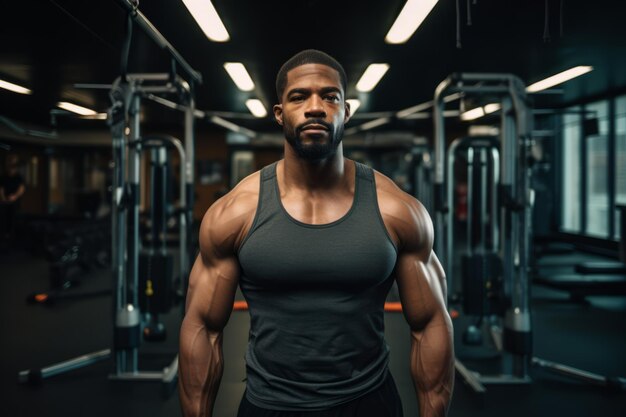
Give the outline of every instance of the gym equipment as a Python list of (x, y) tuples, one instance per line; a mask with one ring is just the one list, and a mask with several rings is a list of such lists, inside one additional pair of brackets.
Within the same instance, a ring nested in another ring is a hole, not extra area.
[[(501, 267), (497, 253), (499, 249), (499, 220), (497, 202), (497, 190), (499, 179), (500, 158), (497, 138), (477, 136), (458, 139), (452, 142), (448, 151), (447, 184), (447, 196), (450, 206), (456, 206), (455, 191), (458, 184), (454, 174), (457, 167), (457, 161), (462, 160), (467, 168), (467, 205), (466, 240), (465, 251), (462, 255), (460, 273), (462, 281), (464, 312), (482, 317), (497, 312), (492, 310), (499, 300), (499, 290), (501, 286)], [(455, 252), (460, 248), (453, 246), (453, 237), (457, 235), (454, 211), (450, 209), (447, 214), (448, 233), (446, 251), (442, 254), (447, 261), (447, 269), (451, 271), (449, 290), (454, 298), (456, 288), (452, 278), (456, 276), (453, 261)]]
[(626, 295), (626, 276), (620, 275), (587, 275), (565, 274), (559, 274), (546, 277), (535, 277), (534, 282), (548, 287), (569, 292), (572, 300), (577, 302), (584, 301), (587, 296), (599, 295), (608, 296), (621, 296)]
[[(101, 221), (87, 221), (75, 218), (51, 218), (38, 225), (34, 226), (32, 230), (35, 235), (41, 234), (40, 239), (47, 244), (45, 250), (46, 258), (49, 262), (49, 291), (31, 293), (26, 299), (27, 303), (51, 305), (58, 301), (65, 301), (110, 294), (111, 288), (93, 291), (72, 292), (68, 291), (80, 284), (80, 279), (94, 269), (109, 266), (110, 252), (109, 224)], [(39, 229), (39, 233), (34, 232)]]
[[(168, 136), (155, 137), (151, 136), (140, 140), (141, 147), (135, 157), (140, 158), (141, 149), (151, 149), (151, 174), (150, 237), (147, 249), (139, 254), (139, 288), (144, 290), (140, 292), (139, 303), (140, 310), (146, 313), (146, 323), (143, 330), (144, 339), (152, 341), (164, 340), (166, 335), (165, 328), (158, 320), (158, 315), (170, 311), (176, 295), (183, 297), (184, 288), (174, 289), (173, 268), (174, 263), (172, 254), (168, 253), (166, 246), (167, 233), (166, 204), (168, 194), (168, 181), (167, 146), (172, 147), (177, 150), (181, 163), (180, 181), (181, 201), (186, 201), (186, 192), (185, 173), (186, 165), (185, 152), (179, 140)], [(180, 282), (188, 272), (186, 261), (189, 251), (187, 247), (187, 221), (185, 210), (179, 210), (179, 230)]]
[[(108, 120), (113, 138), (113, 164), (111, 234), (114, 315), (113, 320), (114, 339), (111, 348), (92, 353), (37, 370), (27, 370), (19, 373), (19, 382), (40, 380), (86, 366), (113, 357), (116, 371), (108, 377), (113, 380), (161, 382), (163, 395), (168, 396), (176, 386), (178, 363), (178, 356), (160, 372), (143, 371), (139, 369), (139, 348), (141, 343), (142, 321), (139, 299), (140, 286), (139, 271), (140, 254), (139, 223), (141, 152), (144, 147), (149, 148), (157, 142), (160, 148), (166, 143), (179, 151), (181, 166), (181, 197), (179, 214), (180, 240), (180, 258), (181, 293), (186, 289), (186, 279), (189, 273), (191, 240), (187, 230), (192, 218), (193, 198), (194, 124), (195, 110), (194, 85), (202, 79), (143, 15), (138, 10), (136, 5), (127, 0), (118, 0), (119, 4), (127, 11), (129, 24), (123, 53), (121, 75), (113, 84), (110, 94), (112, 106), (109, 110)], [(174, 95), (183, 103), (175, 103), (175, 108), (184, 110), (184, 145), (178, 140), (169, 136), (155, 137), (141, 137), (140, 114), (142, 98), (150, 96), (153, 101), (160, 94)], [(137, 22), (146, 33), (169, 53), (172, 59), (172, 72), (163, 74), (127, 74), (126, 67), (132, 31), (132, 22)], [(181, 65), (190, 77), (188, 82), (176, 74), (175, 62)]]
[[(384, 302), (384, 311), (389, 312), (402, 312), (402, 306), (400, 302)], [(238, 300), (233, 302), (233, 311), (244, 311), (248, 310), (248, 306), (247, 301), (243, 300)]]
[[(469, 370), (459, 359), (455, 360), (455, 368), (476, 394), (484, 394), (486, 390), (484, 384), (521, 384), (531, 382), (528, 371), (531, 364), (576, 379), (614, 389), (625, 389), (626, 378), (608, 378), (531, 356), (532, 336), (530, 313), (528, 269), (529, 265), (530, 228), (534, 194), (529, 185), (530, 170), (531, 118), (524, 85), (517, 77), (509, 74), (473, 74), (461, 73), (452, 75), (437, 86), (434, 102), (436, 170), (435, 178), (437, 234), (436, 247), (438, 253), (445, 254), (444, 262), (446, 266), (448, 288), (452, 288), (456, 278), (453, 267), (452, 200), (450, 193), (453, 172), (449, 169), (446, 179), (446, 148), (443, 111), (445, 94), (460, 93), (467, 95), (483, 94), (500, 101), (500, 135), (499, 148), (502, 159), (499, 169), (493, 169), (493, 184), (497, 184), (497, 198), (491, 198), (492, 203), (496, 201), (500, 213), (499, 232), (493, 234), (493, 241), (502, 264), (502, 292), (500, 297), (504, 302), (501, 310), (497, 308), (491, 310), (488, 303), (465, 303), (467, 310), (482, 313), (497, 313), (490, 317), (497, 322), (490, 327), (495, 347), (501, 352), (501, 374), (490, 376)], [(473, 238), (474, 216), (472, 212), (475, 202), (468, 201), (468, 240)], [(482, 286), (480, 290), (465, 291), (465, 296), (477, 300), (486, 294)], [(467, 265), (473, 263), (482, 272), (489, 273), (481, 256), (477, 261), (466, 260)], [(473, 280), (489, 282), (480, 272)], [(495, 230), (498, 223), (492, 215), (490, 230)], [(483, 233), (483, 221), (479, 220), (479, 236)], [(483, 182), (479, 188), (484, 191), (491, 189)], [(479, 207), (485, 208), (483, 193)], [(505, 329), (501, 330), (498, 321), (503, 321)], [(468, 338), (475, 337), (474, 331), (469, 331)], [(474, 196), (470, 191), (468, 200), (473, 200)], [(447, 158), (454, 157), (454, 148)], [(485, 210), (477, 212), (480, 219)], [(473, 171), (468, 176), (468, 184), (472, 175)], [(448, 168), (454, 162), (449, 160)], [(480, 168), (485, 171), (484, 163)], [(481, 179), (488, 177), (482, 174)]]
[(415, 143), (411, 151), (411, 158), (414, 177), (413, 183), (414, 187), (414, 195), (419, 200), (429, 213), (433, 213), (434, 207), (433, 185), (434, 175), (433, 171), (434, 165), (434, 160), (432, 150), (429, 144), (425, 142)]
[(50, 262), (49, 273), (50, 289), (66, 289), (76, 284), (74, 279), (95, 268), (101, 268), (109, 265), (110, 253), (108, 246), (110, 239), (107, 225), (102, 222), (78, 220), (74, 222), (68, 222), (57, 227), (56, 238), (46, 249), (46, 258)]
[(619, 253), (619, 257), (622, 262), (626, 263), (626, 204), (616, 204), (615, 207), (619, 210), (620, 228)]
[(566, 377), (578, 380), (587, 383), (605, 388), (611, 391), (621, 391), (626, 389), (626, 378), (618, 377), (610, 377), (597, 374), (582, 370), (558, 363), (545, 360), (537, 357), (532, 357), (532, 365), (543, 368)]
[[(616, 261), (590, 261), (575, 263), (571, 262), (554, 262), (542, 264), (536, 267), (537, 270), (533, 282), (546, 287), (569, 292), (572, 301), (587, 303), (586, 296), (620, 296), (626, 294), (626, 265)], [(569, 270), (556, 273), (551, 273), (553, 268), (566, 268)], [(575, 258), (573, 262), (580, 261), (580, 258)]]
[[(114, 325), (115, 341), (114, 345), (116, 372), (109, 378), (121, 380), (161, 381), (164, 385), (173, 387), (176, 374), (172, 369), (177, 369), (177, 356), (162, 373), (139, 371), (138, 352), (141, 329), (140, 281), (139, 274), (140, 247), (139, 230), (140, 176), (141, 153), (143, 148), (162, 147), (166, 143), (176, 149), (180, 156), (181, 208), (179, 212), (180, 250), (180, 276), (184, 279), (188, 276), (190, 261), (190, 240), (186, 230), (192, 217), (193, 181), (194, 103), (192, 91), (188, 84), (179, 77), (168, 74), (152, 74), (134, 75), (128, 74), (126, 82), (122, 77), (115, 82), (111, 95), (113, 102), (111, 113), (115, 168), (113, 183), (114, 197), (112, 222), (114, 279), (116, 283), (115, 296), (116, 321)], [(160, 93), (175, 93), (185, 101), (185, 148), (179, 140), (169, 136), (141, 138), (139, 116), (142, 95)], [(162, 333), (155, 322), (148, 320), (148, 332)], [(129, 118), (130, 133), (126, 141), (124, 132), (126, 114)], [(180, 292), (184, 293), (186, 282), (182, 281)], [(152, 278), (146, 277), (146, 287)]]
[(110, 296), (112, 290), (108, 289), (101, 289), (103, 290), (91, 291), (78, 291), (68, 292), (64, 290), (58, 290), (39, 293), (34, 293), (28, 296), (26, 301), (30, 304), (34, 304), (53, 305), (60, 301), (69, 301), (101, 296)]
[(575, 272), (582, 274), (626, 274), (626, 265), (619, 262), (586, 262), (575, 265)]
[[(457, 278), (454, 273), (452, 177), (455, 150), (463, 141), (456, 142), (446, 154), (444, 115), (444, 96), (451, 93), (462, 93), (464, 97), (481, 94), (500, 102), (500, 142), (486, 140), (484, 145), (474, 144), (468, 147), (468, 188), (478, 169), (480, 181), (479, 190), (490, 192), (477, 193), (477, 189), (468, 190), (468, 245), (471, 249), (465, 262), (477, 266), (478, 272), (466, 277), (466, 285), (477, 281), (480, 286), (466, 290), (466, 308), (479, 314), (500, 313), (501, 309), (489, 306), (480, 296), (486, 296), (488, 283), (501, 283), (506, 312), (498, 316), (504, 324), (504, 331), (492, 325), (492, 336), (502, 348), (500, 365), (501, 373), (493, 376), (485, 376), (469, 370), (457, 359), (455, 367), (467, 383), (478, 393), (486, 392), (483, 384), (530, 383), (528, 372), (531, 344), (531, 327), (527, 273), (526, 269), (529, 243), (530, 208), (531, 192), (528, 186), (527, 160), (530, 143), (531, 122), (524, 85), (517, 77), (509, 74), (475, 74), (461, 73), (452, 75), (437, 86), (434, 99), (435, 147), (436, 162), (435, 181), (436, 202), (437, 252), (443, 254), (446, 267), (448, 288), (454, 290)], [(473, 249), (473, 237), (477, 232), (483, 242), (490, 236), (491, 253), (497, 252), (502, 264), (502, 279), (482, 275), (497, 267), (490, 259), (499, 257), (488, 255), (485, 244)], [(483, 234), (487, 225), (482, 219), (476, 225), (474, 217), (481, 219), (489, 201), (491, 215), (488, 219), (490, 234)], [(489, 171), (492, 182), (486, 185)], [(478, 164), (474, 164), (474, 154), (478, 156)], [(489, 157), (491, 168), (486, 164)], [(475, 217), (475, 208), (479, 209)], [(495, 148), (499, 150), (496, 157)]]

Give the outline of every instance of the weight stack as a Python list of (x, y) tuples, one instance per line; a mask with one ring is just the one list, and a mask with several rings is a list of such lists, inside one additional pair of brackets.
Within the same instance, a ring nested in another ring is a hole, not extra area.
[(173, 294), (172, 290), (173, 282), (173, 255), (168, 253), (156, 252), (152, 253), (148, 252), (141, 252), (139, 259), (139, 304), (141, 311), (154, 314), (167, 313), (171, 308), (173, 304)]
[(500, 309), (501, 300), (499, 300), (499, 279), (501, 271), (497, 254), (489, 253), (476, 253), (474, 254), (466, 254), (461, 256), (463, 295), (463, 309), (465, 314), (483, 316), (498, 312)]

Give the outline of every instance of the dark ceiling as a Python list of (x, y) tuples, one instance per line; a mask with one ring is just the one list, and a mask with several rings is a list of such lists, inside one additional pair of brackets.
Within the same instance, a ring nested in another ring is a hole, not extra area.
[[(548, 0), (548, 22), (550, 40), (545, 42), (546, 0), (459, 0), (462, 48), (456, 48), (456, 0), (440, 0), (426, 20), (406, 44), (392, 45), (384, 43), (384, 37), (404, 4), (404, 0), (366, 1), (320, 0), (258, 0), (254, 1), (214, 0), (214, 4), (230, 34), (231, 40), (225, 43), (213, 43), (205, 37), (180, 0), (142, 0), (138, 8), (205, 79), (197, 90), (197, 107), (203, 110), (243, 113), (231, 121), (258, 131), (276, 130), (273, 120), (252, 120), (243, 102), (250, 97), (261, 98), (269, 112), (275, 100), (274, 77), (281, 64), (300, 49), (313, 48), (324, 50), (342, 62), (349, 76), (348, 98), (360, 98), (363, 103), (351, 125), (361, 124), (368, 113), (400, 110), (431, 99), (438, 83), (453, 71), (509, 72), (517, 75), (527, 84), (577, 65), (593, 65), (595, 71), (563, 85), (561, 94), (535, 96), (536, 107), (560, 106), (624, 90), (626, 86), (626, 31), (624, 2), (608, 0)], [(62, 98), (104, 112), (109, 104), (107, 92), (75, 89), (75, 83), (111, 83), (120, 73), (121, 48), (125, 31), (125, 13), (116, 0), (21, 0), (3, 2), (0, 14), (0, 78), (26, 86), (35, 92), (27, 97), (0, 89), (0, 114), (16, 121), (49, 125), (49, 110)], [(169, 56), (139, 30), (135, 28), (129, 65), (129, 72), (164, 72), (170, 68)], [(372, 93), (357, 93), (354, 86), (365, 69), (371, 62), (388, 62), (391, 68)], [(221, 65), (228, 61), (244, 62), (257, 86), (251, 93), (239, 92)], [(382, 128), (430, 129), (430, 121), (402, 120)], [(172, 117), (163, 116), (164, 111), (154, 111), (145, 121), (156, 127), (172, 123)], [(97, 121), (68, 122), (67, 127), (104, 125)], [(472, 26), (467, 26), (467, 8), (471, 11)]]

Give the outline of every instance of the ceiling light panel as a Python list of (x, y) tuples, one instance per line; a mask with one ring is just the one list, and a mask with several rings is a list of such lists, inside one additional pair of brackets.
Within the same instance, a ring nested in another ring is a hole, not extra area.
[(9, 81), (0, 80), (0, 88), (2, 88), (16, 93), (29, 95), (33, 93), (31, 90), (13, 83), (7, 82)]
[(225, 69), (239, 89), (243, 91), (251, 91), (256, 87), (245, 67), (242, 63), (232, 62), (228, 62), (223, 65)]
[(493, 113), (498, 111), (501, 109), (501, 105), (498, 103), (491, 103), (484, 106), (484, 113), (487, 114)]
[(182, 0), (185, 5), (203, 32), (211, 41), (218, 42), (225, 42), (230, 40), (229, 34), (225, 27), (212, 3), (208, 0)]
[(401, 11), (385, 38), (385, 42), (392, 44), (399, 44), (407, 42), (413, 34), (422, 23), (436, 4), (438, 0), (408, 0)]
[(372, 91), (382, 78), (389, 69), (389, 64), (385, 63), (374, 63), (370, 64), (361, 77), (356, 86), (356, 89), (361, 92), (368, 92)]
[(349, 103), (350, 107), (350, 115), (354, 115), (361, 104), (360, 100), (356, 99), (346, 99), (347, 103)]
[(246, 105), (250, 111), (255, 117), (262, 118), (267, 116), (267, 112), (262, 102), (258, 99), (250, 99), (246, 100)]
[(83, 116), (84, 119), (97, 120), (106, 120), (108, 116), (108, 114), (106, 113), (96, 113), (94, 114)]
[(56, 104), (60, 108), (80, 115), (85, 116), (93, 116), (97, 114), (97, 112), (88, 108), (77, 105), (72, 103), (66, 102), (60, 102)]
[(477, 119), (484, 116), (498, 111), (501, 109), (501, 105), (498, 103), (490, 103), (482, 107), (475, 108), (465, 112), (460, 115), (461, 120), (468, 121)]
[(532, 84), (526, 88), (526, 92), (533, 93), (538, 92), (552, 87), (565, 82), (582, 75), (587, 73), (593, 70), (593, 66), (578, 66), (573, 68), (572, 68)]
[(484, 116), (485, 114), (483, 107), (479, 107), (467, 111), (461, 114), (460, 116), (461, 120), (467, 121), (472, 120), (474, 120)]

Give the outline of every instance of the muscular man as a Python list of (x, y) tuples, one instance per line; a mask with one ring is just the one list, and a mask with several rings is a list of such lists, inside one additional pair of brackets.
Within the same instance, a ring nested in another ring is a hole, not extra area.
[(284, 159), (251, 175), (207, 210), (200, 229), (200, 253), (191, 271), (186, 314), (180, 333), (180, 395), (184, 416), (211, 416), (223, 369), (222, 332), (228, 320), (238, 284), (248, 303), (251, 320), (250, 338), (246, 356), (247, 384), (238, 417), (402, 416), (402, 406), (388, 367), (388, 348), (384, 339), (384, 301), (394, 280), (398, 283), (403, 310), (411, 331), (411, 371), (422, 417), (446, 415), (453, 386), (452, 324), (445, 308), (445, 273), (432, 250), (433, 234), (432, 222), (423, 206), (378, 172), (343, 157), (342, 140), (343, 127), (350, 117), (350, 106), (345, 102), (346, 76), (341, 64), (320, 51), (308, 50), (295, 55), (282, 66), (276, 81), (279, 104), (274, 106), (274, 117), (284, 130)]

